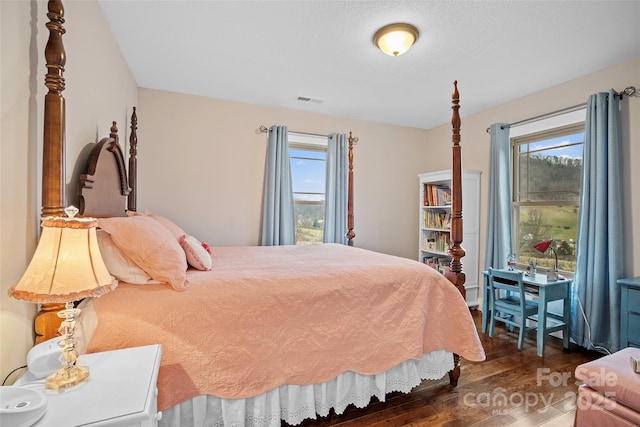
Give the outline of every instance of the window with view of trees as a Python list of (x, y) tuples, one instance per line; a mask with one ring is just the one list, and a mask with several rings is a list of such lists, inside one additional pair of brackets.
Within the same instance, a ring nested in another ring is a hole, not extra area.
[(289, 133), (289, 150), (291, 169), (294, 204), (295, 230), (296, 245), (322, 243), (324, 230), (325, 200), (325, 175), (327, 148), (327, 138)]
[(533, 245), (541, 240), (554, 239), (553, 245), (558, 255), (559, 271), (571, 275), (575, 268), (575, 259), (584, 134), (584, 123), (573, 125), (518, 137), (512, 139), (514, 157), (513, 214), (513, 248), (520, 264), (527, 264), (531, 261), (544, 268), (552, 268), (556, 261), (551, 250), (543, 254), (534, 249)]

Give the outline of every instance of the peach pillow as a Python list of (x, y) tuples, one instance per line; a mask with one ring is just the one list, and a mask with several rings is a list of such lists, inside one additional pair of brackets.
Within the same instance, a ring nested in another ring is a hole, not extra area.
[(180, 240), (180, 244), (185, 252), (188, 264), (197, 269), (203, 271), (210, 271), (212, 267), (212, 260), (209, 248), (207, 244), (201, 242), (193, 236), (183, 235)]
[(157, 221), (147, 216), (141, 215), (136, 215), (128, 217), (98, 218), (99, 227), (111, 235), (112, 240), (118, 247), (153, 279), (170, 284), (174, 289), (180, 291), (189, 288), (189, 283), (186, 277), (187, 263), (184, 251), (171, 233)]
[(103, 230), (97, 230), (97, 235), (98, 245), (104, 262), (110, 274), (119, 280), (127, 283), (136, 285), (157, 284), (162, 282), (154, 280), (143, 270), (130, 259), (119, 247), (114, 244), (110, 235)]
[[(167, 218), (156, 214), (148, 210), (146, 210), (144, 215), (152, 218), (160, 223), (164, 227), (179, 241), (183, 235), (186, 235), (183, 229), (179, 226)], [(140, 216), (144, 214), (132, 211), (127, 211), (126, 213), (128, 217), (136, 216)]]

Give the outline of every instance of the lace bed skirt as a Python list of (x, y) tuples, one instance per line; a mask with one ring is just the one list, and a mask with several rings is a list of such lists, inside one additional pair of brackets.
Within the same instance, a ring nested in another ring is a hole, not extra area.
[(384, 372), (373, 375), (364, 375), (351, 372), (346, 372), (333, 379), (323, 383), (307, 385), (284, 385), (254, 397), (243, 399), (223, 399), (208, 395), (201, 395), (163, 411), (159, 426), (184, 427), (191, 426), (198, 427), (225, 426), (279, 427), (282, 419), (291, 425), (297, 425), (305, 419), (328, 415), (331, 408), (341, 415), (349, 404), (362, 408), (368, 405), (372, 396), (376, 396), (380, 401), (384, 401), (386, 394), (396, 391), (407, 393), (426, 379), (435, 380), (441, 378), (454, 368), (452, 354), (443, 350), (439, 350), (425, 355), (419, 360), (407, 360)]

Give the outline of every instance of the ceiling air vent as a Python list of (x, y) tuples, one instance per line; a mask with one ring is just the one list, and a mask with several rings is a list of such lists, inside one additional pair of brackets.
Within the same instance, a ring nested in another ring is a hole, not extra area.
[(298, 96), (296, 99), (298, 100), (296, 101), (306, 102), (317, 103), (319, 104), (324, 102), (324, 101), (319, 99), (302, 96)]

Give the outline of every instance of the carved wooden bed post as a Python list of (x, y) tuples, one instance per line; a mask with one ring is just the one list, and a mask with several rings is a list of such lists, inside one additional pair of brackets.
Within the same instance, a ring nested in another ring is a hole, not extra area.
[(130, 126), (131, 132), (129, 142), (130, 140), (129, 163), (128, 161), (129, 173), (129, 183), (128, 183), (130, 191), (128, 196), (127, 205), (127, 209), (130, 211), (136, 211), (137, 201), (137, 127), (137, 120), (136, 107), (133, 107), (133, 111), (131, 117), (131, 122)]
[[(45, 24), (49, 31), (49, 36), (45, 51), (47, 73), (45, 77), (45, 85), (49, 90), (45, 97), (44, 106), (42, 198), (41, 216), (62, 216), (66, 205), (65, 188), (66, 175), (65, 170), (65, 100), (62, 93), (65, 88), (65, 81), (63, 76), (66, 56), (61, 36), (65, 33), (64, 24), (64, 9), (61, 0), (49, 0), (47, 17), (51, 21)], [(46, 337), (55, 336), (57, 332), (57, 327), (61, 322), (57, 315), (58, 311), (64, 309), (64, 304), (49, 303), (41, 304), (41, 308), (34, 321), (35, 342), (39, 343)]]
[(60, 0), (49, 0), (47, 17), (51, 20), (46, 25), (50, 32), (49, 37), (45, 50), (46, 65), (48, 70), (45, 79), (45, 84), (49, 91), (45, 96), (44, 117), (43, 162), (42, 191), (42, 216), (59, 216), (63, 214), (66, 202), (65, 197), (65, 113), (65, 100), (61, 92), (65, 89), (65, 81), (63, 76), (66, 59), (66, 55), (62, 41), (62, 35), (66, 32), (63, 26), (64, 20), (64, 9)]
[[(447, 279), (453, 283), (460, 292), (464, 299), (466, 297), (466, 291), (464, 285), (466, 277), (462, 269), (462, 265), (461, 258), (465, 256), (465, 252), (461, 245), (463, 238), (462, 195), (462, 175), (460, 138), (460, 130), (461, 122), (459, 112), (459, 94), (456, 81), (453, 82), (454, 88), (452, 95), (452, 118), (451, 122), (452, 126), (452, 182), (451, 229), (450, 246), (448, 253), (451, 258), (450, 268), (445, 275)], [(454, 353), (454, 369), (449, 373), (451, 385), (456, 386), (460, 373), (460, 356)]]
[(457, 81), (454, 81), (454, 90), (452, 96), (452, 140), (453, 144), (452, 151), (452, 196), (451, 219), (451, 243), (448, 253), (451, 258), (450, 268), (446, 276), (458, 289), (464, 298), (466, 295), (466, 291), (464, 285), (466, 277), (462, 269), (462, 265), (461, 258), (465, 256), (465, 252), (461, 245), (463, 238), (462, 195), (462, 175), (460, 138), (460, 126), (461, 122), (459, 114), (459, 95), (457, 87)]
[(350, 130), (348, 141), (348, 181), (347, 222), (348, 231), (346, 235), (348, 244), (349, 246), (353, 246), (353, 238), (355, 237), (354, 228), (354, 220), (353, 197), (353, 148), (354, 138), (352, 137), (352, 133)]

